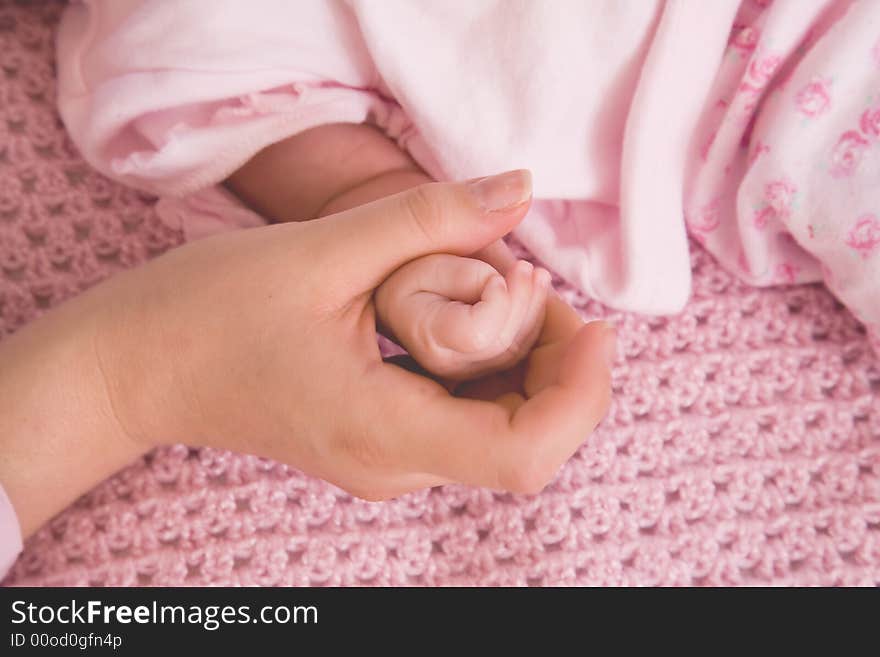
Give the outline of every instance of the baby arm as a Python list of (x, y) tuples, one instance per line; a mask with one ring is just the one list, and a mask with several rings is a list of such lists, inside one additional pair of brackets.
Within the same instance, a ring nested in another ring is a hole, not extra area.
[[(375, 301), (378, 322), (426, 369), (436, 375), (451, 378), (470, 378), (513, 365), (528, 352), (541, 330), (550, 279), (549, 273), (522, 260), (506, 270), (506, 277), (481, 259), (436, 254), (412, 261), (392, 274), (376, 292)], [(272, 221), (303, 221), (331, 214), (432, 181), (413, 161), (379, 131), (367, 125), (333, 124), (306, 131), (264, 149), (227, 180), (227, 187), (253, 209)], [(501, 243), (493, 245), (493, 262), (506, 247)]]

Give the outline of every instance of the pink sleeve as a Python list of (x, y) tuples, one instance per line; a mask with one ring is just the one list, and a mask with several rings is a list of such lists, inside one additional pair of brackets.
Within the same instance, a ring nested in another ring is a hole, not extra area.
[(14, 563), (22, 549), (22, 536), (17, 516), (5, 491), (0, 484), (0, 580), (4, 577)]
[(67, 7), (58, 31), (59, 111), (71, 136), (87, 161), (104, 174), (122, 183), (161, 195), (182, 196), (220, 182), (265, 146), (317, 125), (338, 122), (363, 122), (377, 104), (385, 104), (372, 90), (378, 77), (349, 8), (340, 1), (275, 3), (273, 11), (254, 11), (250, 3), (225, 3), (219, 12), (215, 0), (193, 0), (182, 7), (140, 0), (83, 0)]

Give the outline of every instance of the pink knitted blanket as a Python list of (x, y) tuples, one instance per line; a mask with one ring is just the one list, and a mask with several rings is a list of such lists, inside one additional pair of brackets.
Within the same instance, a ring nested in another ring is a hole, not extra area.
[[(880, 364), (859, 324), (820, 286), (757, 290), (743, 286), (693, 244), (694, 297), (685, 310), (674, 318), (647, 318), (613, 312), (560, 285), (567, 298), (587, 316), (610, 318), (620, 329), (621, 354), (614, 372), (615, 399), (606, 420), (542, 495), (527, 497), (449, 486), (382, 503), (365, 503), (281, 464), (238, 454), (179, 446), (157, 450), (97, 487), (32, 537), (4, 583), (16, 585), (178, 585), (233, 584), (289, 585), (608, 584), (647, 585), (777, 584), (880, 585)], [(151, 200), (92, 173), (66, 137), (54, 110), (53, 31), (61, 4), (55, 2), (20, 4), (0, 0), (0, 335), (9, 334), (55, 304), (120, 269), (134, 265), (179, 243), (182, 237), (158, 220)]]

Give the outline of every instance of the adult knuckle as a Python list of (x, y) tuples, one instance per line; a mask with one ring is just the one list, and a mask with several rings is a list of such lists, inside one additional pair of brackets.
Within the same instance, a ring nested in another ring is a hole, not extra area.
[(444, 220), (443, 204), (435, 184), (426, 184), (415, 188), (401, 196), (404, 212), (410, 220), (415, 230), (419, 232), (421, 236), (430, 243), (438, 241), (442, 236)]

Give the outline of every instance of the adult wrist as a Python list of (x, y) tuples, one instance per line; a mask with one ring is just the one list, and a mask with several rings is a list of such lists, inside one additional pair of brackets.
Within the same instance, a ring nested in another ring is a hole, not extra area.
[(28, 536), (52, 516), (102, 480), (138, 458), (149, 447), (131, 440), (121, 430), (106, 393), (103, 374), (95, 352), (99, 318), (92, 313), (94, 300), (77, 298), (30, 324), (0, 343), (0, 480), (18, 516), (23, 535)]

